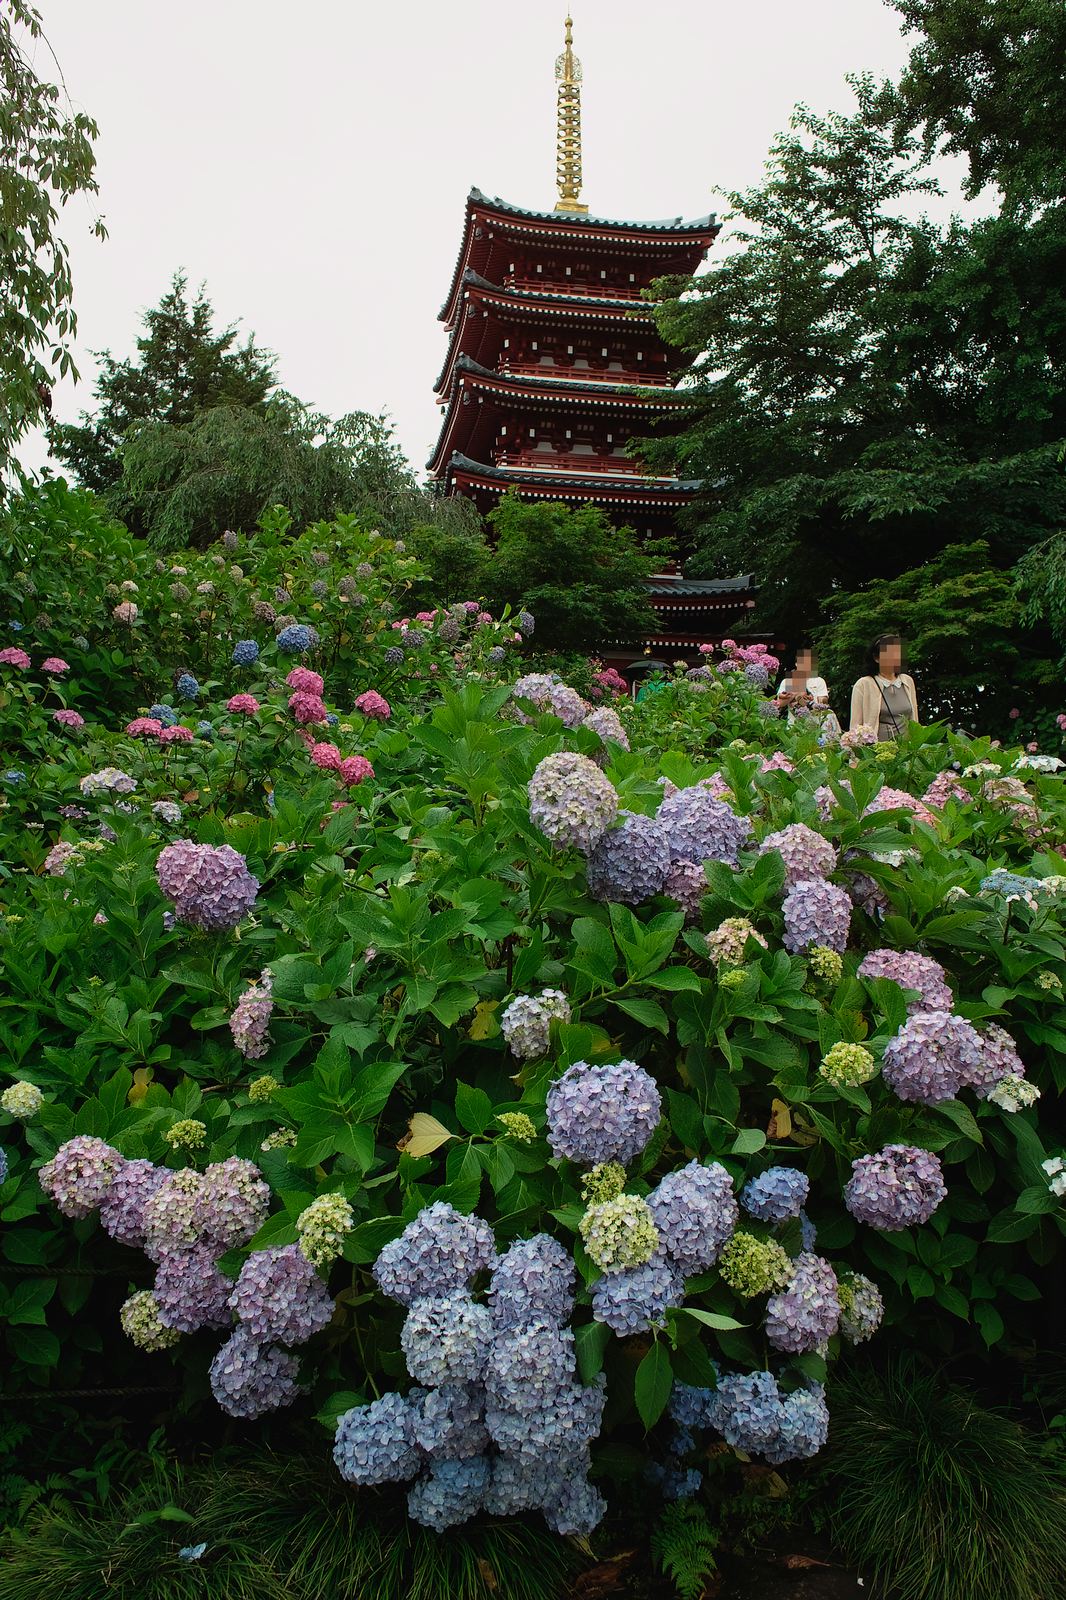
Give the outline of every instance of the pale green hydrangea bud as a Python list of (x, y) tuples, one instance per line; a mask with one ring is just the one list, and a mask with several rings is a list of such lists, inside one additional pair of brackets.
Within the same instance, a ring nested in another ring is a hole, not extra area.
[(624, 1191), (626, 1176), (624, 1167), (619, 1162), (607, 1162), (595, 1166), (583, 1176), (581, 1184), (583, 1198), (587, 1205), (612, 1200)]
[(879, 743), (874, 753), (874, 758), (879, 764), (888, 765), (893, 761), (897, 753), (897, 747), (894, 741), (884, 741)]
[(260, 1149), (265, 1152), (275, 1149), (294, 1146), (297, 1140), (296, 1130), (287, 1128), (280, 1128), (271, 1133), (261, 1144)]
[(306, 1259), (316, 1266), (326, 1266), (341, 1254), (345, 1237), (354, 1227), (354, 1215), (351, 1205), (342, 1194), (332, 1193), (319, 1196), (298, 1216), (297, 1225), (299, 1248)]
[(195, 1119), (188, 1118), (178, 1120), (164, 1133), (164, 1137), (174, 1150), (194, 1151), (204, 1148), (207, 1136), (207, 1128), (203, 1122)]
[(165, 1326), (160, 1319), (159, 1308), (155, 1295), (149, 1289), (135, 1293), (126, 1300), (120, 1311), (120, 1321), (124, 1332), (139, 1349), (151, 1352), (159, 1351), (170, 1347), (177, 1343), (180, 1337), (178, 1330)]
[(819, 1074), (831, 1084), (855, 1087), (866, 1083), (876, 1075), (877, 1069), (875, 1058), (869, 1050), (859, 1044), (840, 1042), (832, 1047), (821, 1061), (819, 1068)]
[(248, 1090), (249, 1099), (253, 1104), (267, 1102), (281, 1086), (276, 1078), (269, 1074), (264, 1074), (252, 1080), (249, 1085)]
[(615, 1272), (643, 1265), (654, 1256), (659, 1244), (659, 1234), (646, 1202), (636, 1195), (621, 1194), (612, 1199), (590, 1206), (581, 1219), (579, 1229), (590, 1259), (605, 1272)]
[(746, 980), (746, 975), (742, 968), (731, 968), (720, 976), (718, 982), (719, 988), (730, 993), (738, 992), (743, 987)]
[(1045, 969), (1036, 975), (1036, 982), (1038, 987), (1049, 993), (1061, 994), (1063, 989), (1062, 981), (1057, 974)]
[(18, 1081), (7, 1088), (0, 1097), (0, 1107), (11, 1116), (26, 1121), (34, 1117), (40, 1109), (43, 1102), (43, 1094), (37, 1086), (25, 1081)]
[(806, 953), (809, 972), (814, 979), (828, 987), (834, 987), (839, 983), (843, 973), (843, 961), (839, 953), (827, 947), (821, 946), (811, 946)]
[(767, 1293), (784, 1286), (789, 1280), (793, 1271), (793, 1264), (781, 1245), (772, 1240), (763, 1240), (750, 1233), (741, 1230), (736, 1232), (721, 1254), (718, 1265), (723, 1280), (739, 1295), (748, 1298)]
[(507, 1135), (519, 1143), (533, 1143), (536, 1139), (536, 1129), (532, 1120), (527, 1114), (520, 1112), (505, 1112), (499, 1114), (496, 1119)]

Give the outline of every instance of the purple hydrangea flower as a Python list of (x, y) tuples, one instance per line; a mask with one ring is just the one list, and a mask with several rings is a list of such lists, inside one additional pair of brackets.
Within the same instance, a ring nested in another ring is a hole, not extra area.
[(490, 1281), (489, 1296), (495, 1327), (503, 1330), (536, 1320), (543, 1320), (559, 1325), (567, 1322), (573, 1310), (574, 1298), (575, 1268), (570, 1253), (548, 1234), (538, 1233), (530, 1238), (517, 1241), (498, 1259)]
[(622, 810), (620, 826), (608, 830), (588, 855), (587, 879), (589, 894), (596, 899), (635, 906), (661, 892), (671, 865), (669, 838), (655, 819)]
[(749, 1214), (763, 1221), (778, 1223), (799, 1215), (808, 1197), (810, 1184), (807, 1175), (797, 1169), (786, 1167), (773, 1167), (747, 1183), (741, 1193), (741, 1203)]
[(735, 1229), (739, 1214), (729, 1172), (717, 1162), (704, 1166), (694, 1159), (685, 1167), (666, 1175), (648, 1197), (648, 1206), (669, 1259), (685, 1277), (709, 1270)]
[(819, 833), (802, 823), (794, 823), (766, 836), (759, 848), (760, 855), (776, 849), (784, 862), (786, 889), (801, 882), (826, 878), (836, 869), (837, 853), (833, 845)]
[(257, 1344), (243, 1327), (238, 1327), (216, 1355), (210, 1366), (210, 1385), (215, 1398), (221, 1408), (231, 1416), (243, 1419), (253, 1419), (292, 1403), (300, 1392), (297, 1380), (298, 1364), (295, 1357), (274, 1346)]
[(905, 1024), (885, 1048), (882, 1066), (882, 1078), (901, 1100), (931, 1105), (954, 1098), (961, 1087), (980, 1077), (984, 1063), (980, 1038), (975, 1029), (962, 1018), (945, 1011), (913, 1011)]
[(41, 1187), (52, 1199), (61, 1213), (70, 1218), (85, 1218), (100, 1205), (106, 1196), (123, 1164), (123, 1158), (118, 1151), (97, 1137), (77, 1135), (60, 1146), (52, 1160), (41, 1167), (38, 1176)]
[(554, 1155), (588, 1166), (614, 1161), (627, 1164), (643, 1150), (657, 1128), (661, 1113), (661, 1097), (652, 1077), (630, 1060), (607, 1066), (594, 1066), (577, 1061), (550, 1087), (546, 1104), (549, 1141)]
[(783, 942), (788, 951), (796, 953), (814, 945), (823, 946), (841, 953), (846, 947), (850, 924), (851, 902), (846, 891), (821, 879), (810, 879), (793, 885), (783, 903), (785, 927)]
[(708, 893), (708, 884), (702, 865), (686, 860), (672, 861), (663, 886), (663, 892), (676, 901), (685, 914), (686, 922), (693, 924), (700, 920), (702, 898)]
[(233, 1283), (218, 1269), (212, 1249), (200, 1243), (164, 1254), (159, 1262), (154, 1287), (160, 1318), (164, 1325), (185, 1333), (208, 1327), (224, 1328), (233, 1323), (228, 1303)]
[(879, 949), (867, 954), (858, 968), (859, 978), (886, 979), (896, 982), (903, 989), (916, 991), (920, 998), (908, 1002), (908, 1011), (951, 1011), (954, 1004), (952, 993), (946, 982), (946, 973), (938, 962), (917, 952)]
[(484, 1423), (485, 1391), (481, 1384), (465, 1385), (446, 1385), (424, 1392), (412, 1406), (412, 1428), (414, 1440), (421, 1449), (436, 1459), (462, 1459), (483, 1453), (492, 1442)]
[(209, 1165), (204, 1173), (195, 1213), (200, 1236), (224, 1251), (245, 1243), (255, 1234), (265, 1221), (269, 1205), (270, 1191), (259, 1170), (252, 1162), (238, 1157), (230, 1157), (221, 1162)]
[(495, 1247), (491, 1228), (477, 1216), (465, 1216), (445, 1202), (434, 1202), (407, 1225), (402, 1234), (382, 1249), (373, 1268), (374, 1277), (384, 1294), (406, 1306), (421, 1298), (448, 1294), (452, 1290), (465, 1288), (478, 1271), (490, 1268), (495, 1264)]
[(466, 1290), (460, 1289), (439, 1296), (419, 1299), (410, 1307), (401, 1335), (401, 1345), (410, 1375), (417, 1382), (432, 1387), (476, 1382), (481, 1378), (492, 1337), (492, 1319), (488, 1308), (475, 1302)]
[(264, 969), (259, 979), (251, 984), (241, 997), (229, 1019), (229, 1025), (235, 1047), (246, 1060), (259, 1060), (267, 1054), (270, 1047), (269, 1024), (273, 1009), (272, 978), (268, 969)]
[(1005, 1078), (1024, 1079), (1026, 1069), (1011, 1035), (998, 1024), (991, 1023), (979, 1035), (982, 1058), (981, 1066), (968, 1080), (980, 1099), (988, 1098), (995, 1086)]
[(662, 801), (656, 817), (668, 836), (671, 860), (698, 863), (713, 859), (735, 868), (738, 863), (741, 849), (745, 847), (751, 834), (751, 824), (747, 818), (738, 816), (724, 801), (716, 799), (705, 787), (698, 785), (679, 790)]
[(336, 1427), (333, 1452), (334, 1460), (341, 1475), (347, 1482), (363, 1487), (408, 1480), (417, 1473), (422, 1462), (414, 1437), (414, 1409), (409, 1401), (394, 1393), (388, 1393), (371, 1404), (353, 1408), (341, 1416)]
[(935, 1154), (920, 1148), (903, 1145), (889, 1145), (879, 1152), (857, 1158), (852, 1165), (852, 1177), (843, 1190), (846, 1207), (857, 1220), (884, 1231), (895, 1231), (928, 1221), (947, 1194), (940, 1161)]
[(814, 1350), (837, 1332), (841, 1315), (836, 1276), (828, 1262), (816, 1255), (803, 1253), (796, 1260), (793, 1275), (786, 1287), (768, 1299), (765, 1328), (768, 1340), (775, 1348), (794, 1354)]
[(408, 1513), (412, 1520), (437, 1532), (462, 1523), (481, 1512), (490, 1479), (491, 1469), (488, 1456), (481, 1455), (463, 1459), (448, 1459), (432, 1462), (429, 1473), (414, 1485), (408, 1496)]
[(567, 1024), (571, 1019), (571, 1010), (566, 995), (560, 990), (546, 989), (540, 995), (519, 995), (507, 1005), (500, 1017), (501, 1030), (514, 1055), (521, 1059), (535, 1059), (546, 1054), (549, 1046), (550, 1024), (553, 1018)]
[(203, 1186), (203, 1177), (192, 1168), (176, 1172), (166, 1171), (163, 1180), (145, 1200), (142, 1215), (144, 1247), (150, 1259), (158, 1262), (164, 1254), (179, 1250), (198, 1242), (202, 1228), (198, 1219), (198, 1208)]
[(630, 743), (617, 711), (611, 706), (601, 706), (586, 714), (582, 725), (595, 733), (605, 745), (609, 742), (617, 743), (624, 750), (630, 750)]
[(590, 852), (613, 822), (618, 812), (618, 798), (614, 787), (595, 764), (587, 758), (575, 753), (561, 752), (544, 758), (533, 773), (528, 786), (531, 820), (552, 844), (564, 848), (572, 846), (586, 853)]
[(305, 1342), (330, 1323), (333, 1315), (334, 1303), (325, 1285), (296, 1244), (253, 1252), (245, 1261), (228, 1303), (252, 1338), (261, 1344), (275, 1343), (291, 1347)]
[(214, 846), (196, 843), (190, 839), (180, 839), (164, 847), (157, 860), (156, 872), (161, 890), (174, 904), (176, 918), (188, 925), (211, 931), (232, 930), (253, 907), (260, 882), (249, 873), (245, 858), (228, 845)]
[(670, 1263), (665, 1254), (660, 1254), (644, 1265), (626, 1271), (602, 1275), (592, 1286), (592, 1306), (594, 1319), (604, 1323), (620, 1336), (646, 1331), (663, 1324), (667, 1311), (681, 1304), (684, 1297), (684, 1283), (681, 1273)]
[(136, 1247), (143, 1246), (145, 1239), (145, 1208), (148, 1201), (169, 1176), (167, 1169), (157, 1167), (147, 1159), (123, 1161), (100, 1205), (101, 1223), (110, 1236), (120, 1243)]

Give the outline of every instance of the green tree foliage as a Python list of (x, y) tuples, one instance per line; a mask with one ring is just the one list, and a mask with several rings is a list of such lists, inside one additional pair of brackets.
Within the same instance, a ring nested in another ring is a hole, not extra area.
[(415, 587), (415, 596), (426, 608), (436, 604), (449, 604), (479, 596), (486, 586), (491, 557), (481, 517), (471, 501), (464, 497), (418, 492), (410, 509), (420, 511), (423, 519), (403, 529), (405, 541), (429, 574), (428, 581)]
[[(77, 376), (68, 346), (76, 331), (68, 250), (57, 231), (60, 209), (75, 195), (97, 192), (93, 143), (99, 129), (88, 115), (61, 108), (61, 89), (39, 78), (22, 43), (27, 39), (35, 52), (45, 44), (39, 12), (24, 0), (8, 0), (0, 11), (0, 344), (0, 466), (8, 462), (19, 439), (48, 412), (53, 371)], [(97, 219), (94, 232), (105, 237), (103, 222)]]
[(908, 669), (915, 675), (922, 722), (941, 718), (959, 726), (1007, 734), (1010, 710), (1026, 698), (1056, 703), (1062, 688), (1048, 654), (1049, 641), (1043, 630), (1026, 630), (1011, 573), (991, 564), (986, 543), (951, 546), (929, 562), (890, 580), (878, 580), (851, 594), (833, 597), (828, 606), (830, 620), (817, 634), (820, 668), (833, 688), (836, 703), (845, 714), (851, 683), (870, 670), (869, 647), (873, 640), (887, 632), (900, 631), (907, 637)]
[(1066, 533), (1060, 531), (1030, 550), (1017, 566), (1015, 576), (1017, 593), (1023, 604), (1023, 619), (1027, 624), (1046, 623), (1059, 646), (1066, 651)]
[(537, 646), (549, 650), (595, 650), (614, 640), (635, 641), (655, 626), (655, 615), (643, 585), (667, 551), (665, 540), (644, 540), (639, 543), (633, 529), (614, 527), (604, 513), (591, 505), (572, 510), (560, 503), (524, 502), (512, 493), (504, 497), (489, 519), (496, 531), (497, 547), (487, 581), (489, 597), (497, 604), (527, 605), (537, 620)]
[(905, 31), (918, 35), (899, 84), (886, 86), (883, 102), (885, 116), (899, 131), (921, 130), (925, 147), (967, 157), (969, 165), (967, 192), (971, 197), (993, 184), (1001, 190), (1010, 209), (1024, 212), (1041, 203), (1056, 203), (1066, 192), (1066, 71), (1066, 10), (1058, 0), (888, 0), (903, 15)]
[(1053, 206), (1030, 222), (1004, 214), (967, 226), (956, 219), (943, 228), (907, 216), (917, 197), (936, 191), (916, 138), (884, 128), (872, 79), (851, 79), (859, 104), (854, 115), (820, 118), (800, 107), (790, 132), (775, 140), (764, 185), (729, 198), (737, 219), (736, 249), (701, 279), (668, 285), (659, 326), (697, 362), (688, 427), (676, 438), (655, 440), (648, 451), (708, 485), (696, 517), (694, 573), (717, 574), (754, 567), (763, 588), (761, 621), (796, 633), (812, 623), (823, 596), (903, 573), (950, 545), (985, 541), (993, 564), (1007, 567), (1066, 516), (1066, 485), (1058, 455), (1066, 428), (1066, 290), (1060, 266), (1066, 246), (1066, 205)]

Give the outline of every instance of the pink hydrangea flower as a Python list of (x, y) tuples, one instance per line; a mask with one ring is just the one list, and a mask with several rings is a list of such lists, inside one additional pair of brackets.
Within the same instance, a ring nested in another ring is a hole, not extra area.
[(296, 666), (291, 670), (286, 679), (286, 684), (296, 692), (309, 696), (321, 698), (324, 691), (324, 680), (319, 674), (308, 668), (301, 666)]
[(53, 712), (52, 719), (56, 724), (73, 729), (84, 727), (84, 718), (74, 709), (62, 708)]
[(483, 626), (491, 624), (494, 620), (491, 613), (486, 611), (482, 611), (477, 614), (476, 620), (478, 624)]
[(1061, 730), (1066, 731), (1066, 713), (1059, 713), (1056, 717), (1056, 724)]
[(1029, 753), (1036, 753), (1039, 749), (1039, 745), (1037, 741), (1033, 741), (1027, 744), (1026, 748)]
[(348, 788), (355, 787), (366, 779), (374, 776), (374, 770), (370, 762), (364, 757), (360, 755), (354, 755), (342, 761), (337, 770), (340, 781)]
[(158, 719), (147, 717), (138, 717), (131, 721), (127, 726), (125, 731), (128, 736), (135, 738), (159, 738), (163, 730), (163, 725)]
[(0, 651), (0, 665), (9, 665), (22, 670), (28, 669), (31, 664), (31, 658), (25, 651), (17, 647), (6, 647)]
[(337, 746), (328, 742), (320, 742), (312, 745), (310, 756), (313, 763), (318, 767), (325, 770), (336, 770), (340, 767), (342, 759), (341, 754)]
[(191, 743), (195, 737), (192, 730), (180, 724), (176, 724), (171, 726), (162, 728), (159, 737), (160, 744), (165, 745)]
[(437, 610), (425, 612), (416, 613), (416, 621), (429, 624), (434, 621), (437, 614)]
[(134, 602), (127, 601), (118, 603), (113, 609), (113, 618), (123, 624), (131, 625), (136, 620), (138, 613), (138, 607)]
[(708, 655), (713, 653), (713, 645), (707, 643), (698, 645), (698, 653), (702, 655)]
[(462, 602), (464, 610), (468, 613), (473, 614), (477, 614), (481, 609), (478, 603), (473, 601)]
[(290, 697), (288, 705), (296, 721), (302, 725), (316, 724), (325, 722), (327, 714), (326, 706), (318, 694), (298, 690)]
[(1011, 720), (1016, 719), (1020, 716), (1020, 709), (1016, 707), (1010, 710), (1008, 714)]
[(227, 710), (232, 714), (255, 715), (260, 709), (259, 702), (249, 693), (240, 693), (231, 697), (227, 703)]
[(42, 666), (43, 671), (52, 675), (60, 675), (70, 670), (69, 664), (60, 658), (56, 657), (48, 657), (43, 661)]
[(381, 720), (387, 720), (391, 715), (391, 708), (388, 702), (376, 691), (370, 690), (359, 695), (354, 702), (355, 708), (365, 716)]

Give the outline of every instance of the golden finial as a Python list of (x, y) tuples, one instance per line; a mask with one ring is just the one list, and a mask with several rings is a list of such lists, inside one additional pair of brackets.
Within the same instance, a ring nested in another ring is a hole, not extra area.
[(588, 206), (579, 201), (582, 179), (580, 103), (581, 66), (572, 49), (572, 18), (567, 14), (565, 25), (565, 49), (556, 59), (555, 74), (557, 82), (557, 148), (556, 175), (559, 197), (555, 210), (587, 214)]

